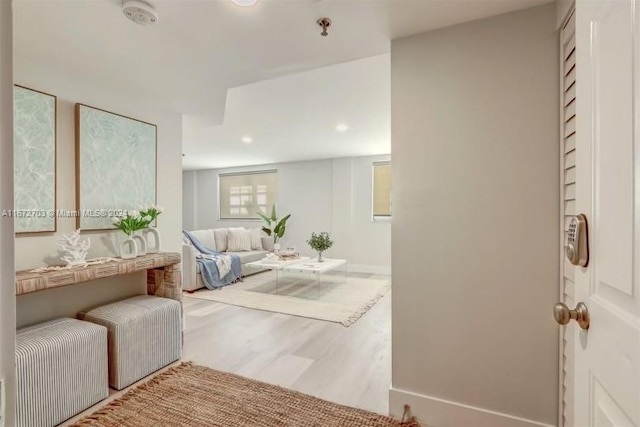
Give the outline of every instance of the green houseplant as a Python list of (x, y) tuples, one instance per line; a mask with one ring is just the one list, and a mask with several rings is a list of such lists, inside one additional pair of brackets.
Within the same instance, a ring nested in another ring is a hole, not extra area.
[(141, 228), (142, 229), (150, 227), (151, 223), (156, 220), (159, 215), (164, 211), (163, 207), (152, 204), (150, 205), (141, 205), (139, 208), (139, 215), (142, 221)]
[(318, 233), (312, 232), (311, 238), (307, 242), (312, 249), (318, 252), (318, 262), (323, 262), (322, 253), (331, 247), (332, 247), (334, 242), (330, 238), (329, 232), (322, 232)]
[(133, 233), (143, 228), (146, 220), (145, 218), (141, 217), (139, 212), (135, 210), (130, 210), (124, 216), (112, 218), (113, 225), (124, 232), (128, 237), (120, 243), (120, 254), (121, 258), (126, 259), (134, 258), (146, 250), (146, 247), (141, 244), (141, 250), (139, 254), (137, 241), (136, 240), (137, 236)]
[(289, 214), (279, 220), (277, 217), (275, 203), (272, 207), (271, 214), (272, 215), (268, 216), (263, 213), (259, 211), (257, 213), (263, 220), (267, 225), (262, 227), (262, 231), (266, 233), (268, 236), (273, 237), (274, 245), (274, 249), (279, 249), (278, 240), (284, 236), (286, 230), (286, 226), (287, 220), (292, 216)]
[(122, 258), (132, 258), (137, 256), (146, 255), (148, 247), (146, 234), (153, 234), (155, 239), (155, 244), (148, 253), (155, 253), (159, 252), (160, 246), (160, 236), (156, 228), (150, 228), (151, 223), (164, 211), (164, 208), (153, 204), (148, 206), (144, 205), (140, 206), (139, 210), (127, 210), (123, 216), (111, 218), (113, 225), (125, 233), (128, 237), (121, 243), (120, 252)]
[(135, 210), (130, 210), (124, 216), (120, 217), (115, 217), (111, 219), (115, 227), (123, 231), (127, 236), (131, 236), (134, 232), (141, 229), (145, 227), (146, 218), (141, 217), (139, 212)]
[(160, 252), (161, 242), (161, 238), (157, 227), (151, 227), (151, 225), (165, 209), (157, 205), (152, 204), (150, 205), (144, 205), (140, 206), (140, 215), (143, 221), (141, 234), (145, 241), (147, 246), (146, 251), (148, 253), (156, 253)]

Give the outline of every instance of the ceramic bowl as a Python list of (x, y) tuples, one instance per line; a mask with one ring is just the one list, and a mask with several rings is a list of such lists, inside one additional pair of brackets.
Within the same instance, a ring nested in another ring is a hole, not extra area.
[(297, 253), (296, 252), (294, 248), (288, 248), (284, 249), (280, 249), (277, 253), (278, 255), (283, 256), (293, 256)]

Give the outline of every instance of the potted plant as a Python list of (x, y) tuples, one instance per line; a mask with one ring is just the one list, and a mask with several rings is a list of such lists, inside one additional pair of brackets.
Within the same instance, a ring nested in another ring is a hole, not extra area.
[(275, 204), (272, 205), (271, 216), (268, 216), (263, 213), (259, 211), (257, 213), (263, 220), (267, 225), (262, 227), (262, 231), (266, 233), (268, 236), (273, 237), (274, 245), (274, 249), (277, 250), (281, 247), (277, 240), (281, 239), (284, 235), (286, 230), (286, 226), (287, 220), (291, 217), (291, 213), (282, 218), (278, 220), (276, 212)]
[(155, 219), (164, 211), (163, 207), (152, 204), (150, 205), (141, 205), (139, 208), (139, 215), (142, 220), (142, 224), (141, 224), (143, 228), (148, 228)]
[(115, 227), (123, 231), (128, 237), (120, 244), (120, 256), (124, 259), (134, 258), (139, 255), (136, 242), (133, 235), (134, 232), (142, 228), (144, 224), (144, 220), (136, 210), (130, 210), (124, 216), (111, 218)]
[[(141, 231), (142, 236), (145, 240), (147, 245), (146, 252), (149, 253), (158, 253), (160, 250), (160, 246), (161, 242), (160, 235), (156, 227), (151, 227), (151, 225), (164, 210), (163, 207), (152, 204), (148, 206), (144, 205), (139, 207), (140, 211), (140, 217), (142, 218)], [(150, 236), (153, 236), (154, 240), (154, 244), (150, 244)]]
[(323, 262), (322, 253), (328, 249), (332, 246), (334, 242), (330, 239), (330, 236), (328, 232), (322, 232), (318, 233), (312, 232), (311, 238), (307, 242), (312, 249), (318, 252), (318, 262)]

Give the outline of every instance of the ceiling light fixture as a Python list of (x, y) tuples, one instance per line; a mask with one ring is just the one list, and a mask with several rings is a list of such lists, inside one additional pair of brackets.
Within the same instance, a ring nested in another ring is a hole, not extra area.
[(242, 140), (245, 144), (249, 144), (253, 142), (253, 139), (250, 137), (243, 137)]
[(336, 127), (336, 131), (341, 132), (346, 132), (349, 128), (350, 127), (345, 124), (338, 124)]
[(135, 23), (144, 26), (154, 24), (158, 21), (158, 15), (154, 8), (149, 4), (145, 2), (136, 0), (125, 0), (123, 3), (123, 14), (129, 19)]
[(330, 18), (324, 17), (317, 20), (317, 24), (322, 28), (321, 36), (325, 37), (329, 34), (328, 33), (327, 29), (331, 26), (332, 22)]
[(254, 6), (257, 2), (257, 0), (230, 0), (235, 4), (243, 7), (247, 7)]

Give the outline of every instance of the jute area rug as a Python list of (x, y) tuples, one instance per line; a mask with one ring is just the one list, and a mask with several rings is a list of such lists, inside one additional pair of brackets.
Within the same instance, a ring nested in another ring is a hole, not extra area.
[(276, 293), (275, 272), (267, 271), (246, 278), (241, 282), (216, 290), (202, 289), (190, 294), (185, 292), (185, 297), (204, 299), (249, 308), (334, 322), (349, 326), (354, 323), (372, 307), (390, 290), (390, 280), (350, 277), (345, 279), (344, 275), (322, 275), (321, 280), (317, 281), (310, 275), (281, 274)]
[(224, 373), (189, 363), (184, 363), (163, 373), (146, 383), (131, 390), (102, 409), (73, 425), (79, 427), (159, 427), (163, 426), (190, 427), (209, 427), (213, 426), (230, 427), (370, 427), (408, 427), (419, 426), (415, 421), (400, 422), (389, 417), (329, 402), (304, 394), (231, 374)]

